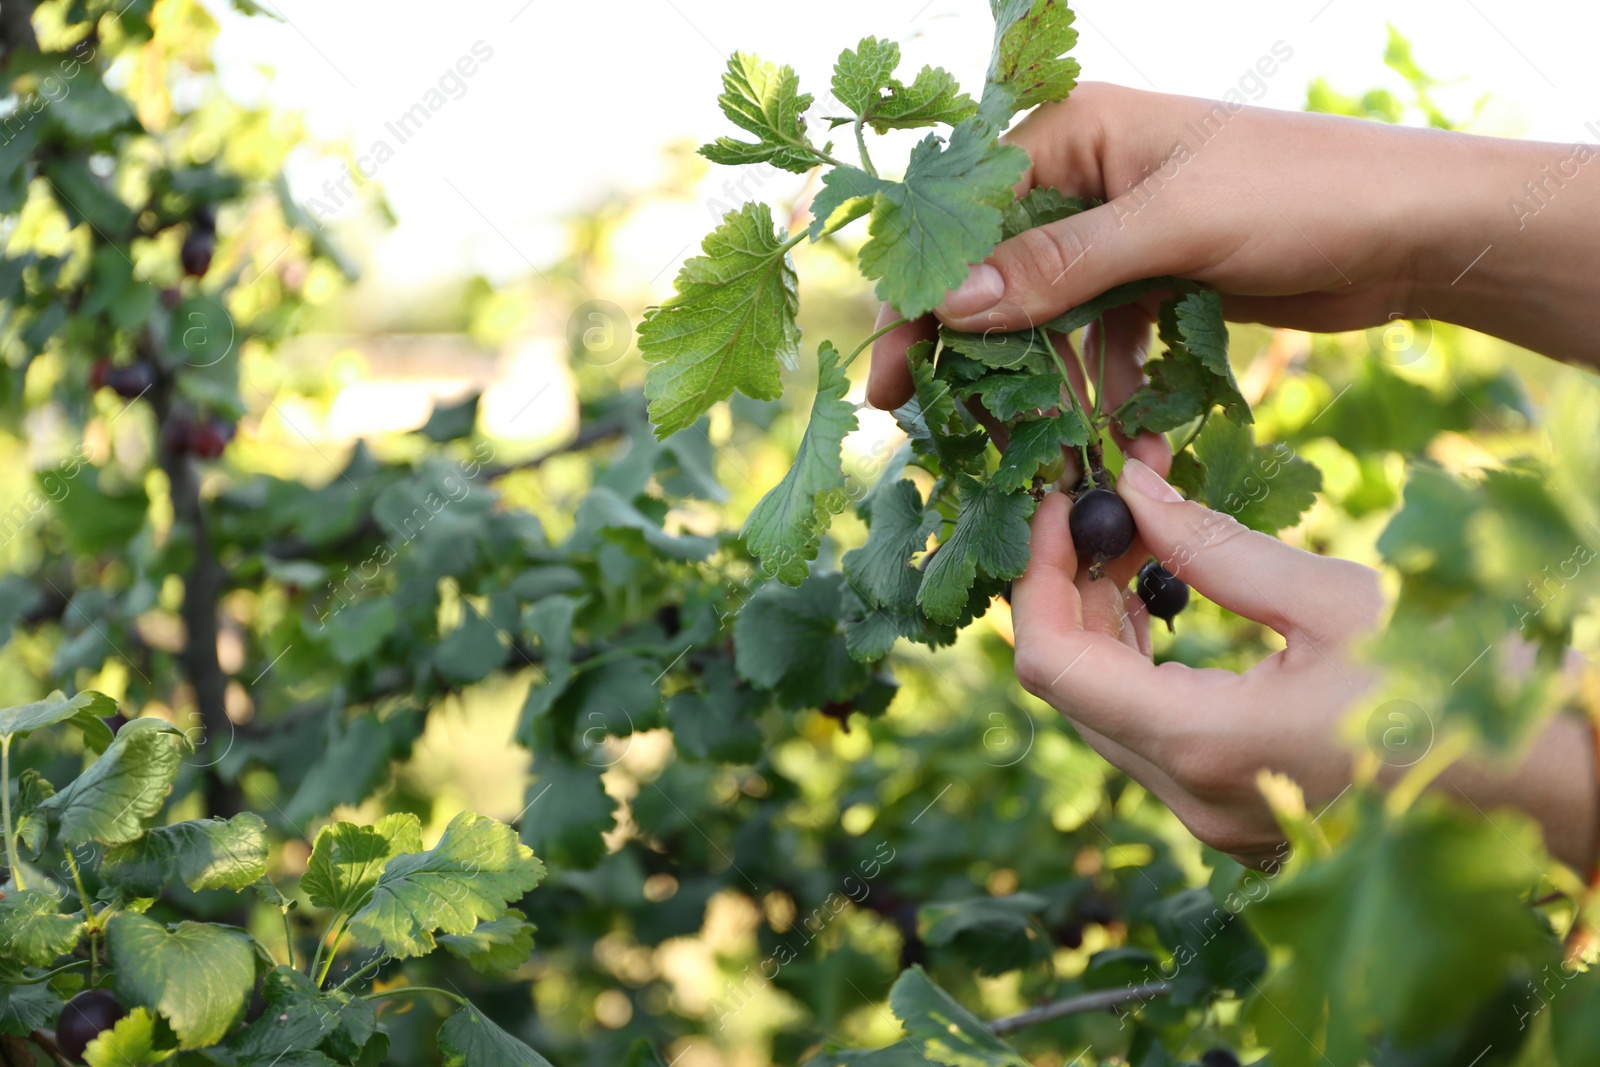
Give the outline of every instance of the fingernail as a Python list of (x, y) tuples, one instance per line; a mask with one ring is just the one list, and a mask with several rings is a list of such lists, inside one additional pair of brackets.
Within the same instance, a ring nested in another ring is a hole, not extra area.
[(1182, 495), (1149, 467), (1136, 459), (1127, 458), (1123, 467), (1121, 481), (1136, 493), (1149, 499), (1164, 502), (1177, 502), (1183, 499)]
[(983, 312), (997, 305), (1004, 294), (1004, 281), (999, 271), (991, 265), (984, 263), (970, 267), (968, 278), (958, 287), (947, 294), (941, 310), (953, 317), (966, 317)]

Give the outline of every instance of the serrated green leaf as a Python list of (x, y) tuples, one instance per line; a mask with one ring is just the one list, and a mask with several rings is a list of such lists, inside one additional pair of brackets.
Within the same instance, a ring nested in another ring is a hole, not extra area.
[(930, 1061), (950, 1067), (1028, 1067), (1028, 1062), (1002, 1040), (989, 1033), (982, 1022), (932, 982), (919, 965), (902, 973), (890, 992), (890, 1008), (912, 1042)]
[(647, 363), (646, 396), (658, 439), (688, 427), (715, 403), (728, 398), (737, 390), (756, 400), (774, 399), (781, 394), (780, 364), (792, 364), (798, 356), (800, 331), (795, 319), (798, 307), (797, 280), (785, 242), (775, 228), (768, 206), (752, 202), (725, 216), (720, 226), (703, 240), (704, 255), (689, 259), (678, 272), (675, 297), (647, 313), (639, 328), (639, 350)]
[(107, 926), (107, 943), (114, 966), (114, 979), (117, 996), (129, 1007), (141, 1006), (164, 1017), (177, 1035), (182, 1049), (200, 1048), (220, 1041), (240, 1016), (255, 985), (255, 952), (247, 936), (219, 926), (193, 922), (181, 922), (171, 930), (143, 915), (122, 911), (111, 918)]
[(891, 81), (887, 95), (866, 116), (867, 124), (880, 134), (890, 129), (908, 129), (940, 123), (954, 126), (972, 117), (977, 111), (977, 104), (961, 90), (955, 76), (941, 68), (923, 66), (909, 86)]
[(818, 352), (818, 387), (808, 424), (791, 466), (779, 484), (766, 494), (750, 513), (741, 532), (748, 548), (761, 562), (764, 571), (793, 587), (800, 584), (808, 572), (808, 562), (815, 559), (820, 541), (832, 519), (847, 503), (841, 452), (843, 438), (858, 426), (853, 406), (843, 400), (850, 384), (833, 345), (824, 341)]
[(940, 326), (940, 342), (946, 352), (955, 351), (976, 361), (986, 367), (997, 370), (1017, 371), (1035, 375), (1056, 374), (1059, 384), (1059, 375), (1052, 357), (1052, 341), (1043, 329), (1032, 328), (1011, 332), (965, 333)]
[(1043, 897), (1028, 893), (1015, 893), (1005, 897), (983, 896), (926, 905), (918, 913), (921, 935), (925, 943), (932, 946), (949, 946), (981, 974), (996, 975), (1022, 968), (1049, 956), (1049, 943), (1039, 937), (1035, 917), (1050, 903)]
[(84, 924), (84, 918), (61, 914), (61, 902), (48, 893), (37, 890), (11, 891), (0, 898), (0, 956), (36, 967), (47, 966), (76, 947)]
[(1177, 301), (1175, 312), (1178, 331), (1188, 349), (1214, 374), (1232, 381), (1232, 372), (1228, 356), (1228, 336), (1220, 294), (1209, 288), (1186, 294)]
[(832, 81), (834, 96), (853, 114), (859, 117), (866, 114), (881, 101), (884, 92), (894, 81), (893, 76), (900, 60), (900, 48), (897, 43), (872, 37), (865, 37), (854, 50), (845, 49), (836, 60)]
[(772, 582), (762, 585), (745, 604), (734, 624), (735, 663), (740, 676), (756, 685), (771, 689), (779, 704), (794, 709), (816, 707), (853, 694), (866, 681), (868, 670), (849, 655), (841, 624), (843, 575), (835, 573), (813, 575), (797, 589)]
[(926, 550), (929, 537), (939, 529), (941, 519), (936, 511), (924, 508), (922, 496), (914, 483), (908, 480), (900, 480), (874, 498), (870, 514), (868, 538), (862, 546), (845, 554), (842, 563), (844, 573), (852, 589), (870, 607), (901, 613), (916, 612), (916, 595), (923, 576), (910, 562), (913, 555)]
[(241, 890), (265, 876), (268, 848), (265, 822), (257, 815), (245, 811), (228, 820), (210, 819), (192, 820), (155, 828), (136, 840), (108, 850), (102, 862), (101, 875), (107, 882), (134, 896), (156, 896), (174, 877), (193, 891), (218, 889)]
[(745, 52), (731, 55), (718, 101), (725, 115), (736, 125), (760, 139), (755, 144), (724, 136), (700, 148), (700, 153), (714, 163), (736, 165), (767, 162), (786, 170), (804, 174), (819, 162), (805, 137), (803, 117), (814, 97), (799, 92), (798, 79), (791, 67), (773, 65)]
[[(345, 1052), (355, 1052), (372, 1032), (372, 1010), (365, 1001), (356, 1001), (343, 994), (319, 994), (312, 979), (288, 967), (277, 966), (262, 978), (262, 997), (267, 1007), (260, 1017), (232, 1035), (212, 1055), (238, 1067), (263, 1067), (275, 1063), (330, 1063), (335, 1062), (316, 1050), (344, 1028), (346, 1014), (357, 1016), (358, 1040), (345, 1041)], [(300, 1057), (315, 1057), (308, 1061)]]
[(700, 674), (702, 689), (680, 691), (667, 700), (667, 716), (679, 755), (693, 759), (708, 759), (735, 764), (755, 762), (762, 753), (762, 737), (755, 718), (770, 700), (766, 692), (739, 681), (730, 663), (723, 658), (707, 666)]
[(439, 1048), (443, 1056), (443, 1067), (551, 1067), (548, 1061), (527, 1045), (507, 1033), (470, 1005), (456, 1012), (441, 1026), (438, 1035)]
[(989, 438), (963, 408), (958, 408), (950, 384), (935, 377), (935, 371), (925, 357), (931, 343), (923, 343), (911, 348), (910, 365), (914, 388), (912, 399), (892, 413), (896, 422), (908, 435), (911, 447), (917, 454), (937, 459), (940, 469), (946, 473), (975, 469), (981, 466)]
[(635, 546), (637, 551), (647, 554), (657, 554), (685, 562), (695, 562), (705, 559), (716, 547), (715, 539), (691, 534), (671, 535), (649, 516), (605, 487), (595, 487), (586, 494), (578, 508), (575, 527), (568, 547), (580, 552), (596, 550), (603, 541)]
[(1002, 225), (1002, 240), (1009, 239), (1027, 230), (1055, 222), (1086, 210), (1091, 205), (1086, 201), (1076, 197), (1068, 197), (1052, 186), (1036, 186), (1005, 209)]
[(617, 804), (604, 790), (599, 766), (575, 763), (550, 752), (540, 752), (531, 769), (532, 780), (526, 792), (527, 804), (521, 818), (520, 839), (554, 863), (566, 868), (589, 869), (601, 862), (607, 852), (603, 835), (614, 827)]
[(467, 962), (473, 969), (485, 974), (496, 975), (519, 967), (528, 961), (533, 951), (535, 927), (526, 921), (523, 912), (509, 908), (504, 916), (497, 920), (482, 922), (470, 933), (459, 935), (452, 934), (440, 935), (437, 939), (451, 954)]
[[(1136, 280), (1114, 287), (1043, 323), (1041, 328), (1064, 334), (1083, 328), (1113, 308), (1132, 303), (1151, 292), (1166, 291), (1181, 295), (1199, 291), (1196, 283), (1168, 276), (1159, 276), (1153, 278)], [(1182, 337), (1175, 329), (1174, 336)]]
[(103, 694), (92, 691), (81, 692), (68, 700), (59, 689), (41, 701), (0, 710), (0, 737), (21, 738), (36, 730), (67, 721), (82, 731), (86, 743), (94, 752), (103, 752), (111, 742), (111, 732), (100, 718), (117, 714), (117, 701)]
[[(958, 123), (945, 146), (937, 135), (930, 135), (913, 149), (903, 181), (877, 183), (868, 239), (858, 254), (863, 275), (878, 282), (876, 294), (912, 319), (932, 310), (943, 301), (945, 293), (966, 279), (969, 266), (989, 256), (1000, 239), (1003, 209), (1012, 202), (1012, 188), (1028, 166), (1027, 154), (1014, 146), (995, 144), (991, 125), (979, 116)], [(861, 195), (866, 183), (857, 182), (848, 187), (852, 195)]]
[(1314, 503), (1321, 486), (1321, 471), (1281, 443), (1256, 445), (1252, 428), (1216, 419), (1208, 422), (1192, 446), (1203, 476), (1197, 499), (1213, 509), (1231, 515), (1247, 526), (1270, 534), (1294, 525)]
[(1062, 384), (1059, 374), (995, 373), (989, 374), (966, 386), (958, 388), (958, 394), (965, 399), (976, 398), (991, 415), (1005, 422), (1025, 412), (1059, 407), (1063, 399)]
[(958, 481), (961, 502), (956, 525), (926, 563), (916, 602), (935, 622), (952, 623), (958, 620), (968, 605), (969, 593), (980, 570), (991, 578), (1016, 578), (1025, 570), (1029, 557), (1030, 528), (1028, 523), (1036, 503), (1027, 492), (1011, 492), (997, 483), (984, 484), (963, 475)]
[(49, 984), (40, 982), (23, 985), (0, 984), (0, 1033), (21, 1037), (26, 1036), (34, 1030), (48, 1027), (58, 1016), (63, 1005), (62, 1001)]
[(986, 105), (993, 86), (1004, 86), (1015, 97), (1010, 109), (1016, 113), (1044, 102), (1064, 99), (1075, 86), (1080, 69), (1077, 61), (1065, 55), (1077, 42), (1078, 34), (1073, 26), (1074, 14), (1063, 0), (990, 0), (996, 25), (994, 46), (986, 79)]
[(1134, 393), (1113, 415), (1128, 435), (1144, 431), (1163, 432), (1176, 428), (1221, 405), (1227, 419), (1245, 426), (1253, 421), (1249, 406), (1240, 393), (1226, 358), (1226, 329), (1220, 318), (1220, 302), (1207, 298), (1206, 291), (1196, 291), (1163, 303), (1159, 320), (1159, 337), (1168, 347), (1162, 357), (1145, 364), (1149, 382)]
[(472, 931), (479, 921), (503, 917), (508, 904), (534, 888), (543, 879), (545, 867), (505, 824), (464, 811), (453, 819), (436, 846), (425, 852), (403, 854), (390, 859), (371, 892), (368, 902), (351, 917), (349, 929), (357, 943), (382, 948), (393, 957), (424, 955), (435, 948), (434, 931), (462, 934)]
[(342, 821), (324, 826), (318, 833), (300, 886), (314, 906), (341, 912), (353, 912), (364, 905), (388, 862), (396, 855), (422, 851), (421, 824), (417, 816), (410, 813), (390, 813), (369, 827)]
[(1061, 458), (1061, 448), (1087, 444), (1091, 432), (1076, 411), (1069, 409), (1055, 415), (1021, 420), (1011, 427), (1009, 438), (1000, 463), (991, 479), (994, 484), (1006, 489), (1026, 489), (1031, 485), (1034, 474), (1043, 463)]
[(59, 818), (61, 839), (70, 846), (95, 841), (110, 845), (124, 844), (143, 833), (143, 821), (159, 812), (190, 744), (183, 733), (157, 718), (141, 718), (125, 723), (108, 748), (78, 778), (39, 806)]
[(175, 1049), (159, 1047), (156, 1018), (142, 1007), (136, 1007), (107, 1030), (95, 1037), (84, 1049), (84, 1062), (90, 1067), (146, 1067), (167, 1061), (174, 1055)]

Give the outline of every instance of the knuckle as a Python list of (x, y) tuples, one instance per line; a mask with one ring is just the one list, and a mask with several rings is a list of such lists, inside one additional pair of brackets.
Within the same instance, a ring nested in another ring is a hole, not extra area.
[(1083, 258), (1086, 248), (1076, 227), (1058, 223), (1025, 231), (1015, 238), (1023, 267), (1034, 285), (1043, 290), (1053, 289), (1061, 285), (1074, 266)]
[(1054, 672), (1045, 664), (1045, 658), (1040, 652), (1036, 644), (1019, 639), (1015, 649), (1014, 667), (1019, 683), (1026, 692), (1042, 700), (1049, 701), (1050, 681)]

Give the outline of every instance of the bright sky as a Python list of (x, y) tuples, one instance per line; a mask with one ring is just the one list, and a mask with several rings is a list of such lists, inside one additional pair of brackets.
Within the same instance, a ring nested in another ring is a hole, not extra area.
[[(612, 194), (648, 187), (661, 172), (661, 148), (677, 140), (704, 141), (731, 130), (714, 105), (725, 55), (738, 48), (796, 67), (805, 90), (824, 92), (838, 50), (869, 34), (901, 41), (907, 66), (944, 65), (976, 92), (989, 48), (992, 20), (982, 0), (632, 0), (555, 3), (550, 0), (484, 0), (444, 5), (403, 0), (377, 5), (270, 0), (288, 22), (225, 16), (217, 60), (231, 91), (302, 112), (316, 137), (349, 141), (364, 153), (384, 141), (393, 154), (373, 163), (400, 222), (375, 250), (371, 269), (397, 286), (471, 270), (507, 279), (554, 258), (561, 246), (560, 217)], [(1079, 0), (1079, 57), (1086, 78), (1215, 98), (1237, 86), (1266, 107), (1299, 108), (1311, 78), (1325, 76), (1346, 93), (1398, 82), (1381, 64), (1387, 19), (1412, 38), (1420, 65), (1438, 77), (1463, 79), (1445, 98), (1449, 114), (1464, 115), (1485, 92), (1496, 101), (1482, 129), (1560, 141), (1600, 141), (1600, 71), (1593, 60), (1600, 5), (1572, 3), (1538, 10), (1507, 0), (1382, 4), (1372, 0), (1250, 0), (1213, 4), (1164, 0)], [(448, 102), (403, 141), (389, 125), (441, 85)], [(698, 212), (662, 236), (663, 260), (710, 228), (711, 212)], [(1260, 89), (1241, 79), (1280, 40), (1294, 56)], [(343, 169), (325, 165), (294, 168), (296, 190), (307, 197)], [(760, 193), (779, 201), (799, 187), (794, 184)]]

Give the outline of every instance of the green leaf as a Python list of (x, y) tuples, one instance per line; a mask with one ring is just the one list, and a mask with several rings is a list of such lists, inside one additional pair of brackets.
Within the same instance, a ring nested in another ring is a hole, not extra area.
[(434, 666), (443, 680), (452, 686), (461, 686), (482, 680), (505, 663), (511, 653), (494, 623), (472, 606), (464, 604), (465, 617), (460, 625), (443, 637), (433, 651)]
[(375, 598), (338, 609), (327, 619), (324, 629), (330, 650), (339, 663), (348, 667), (371, 659), (399, 623), (399, 613), (393, 602), (387, 598)]
[(853, 114), (859, 117), (869, 113), (882, 99), (884, 93), (894, 82), (893, 74), (900, 61), (900, 48), (897, 43), (872, 37), (863, 38), (855, 51), (845, 49), (836, 61), (832, 82), (834, 96)]
[(835, 95), (856, 118), (864, 121), (880, 134), (892, 128), (910, 128), (942, 123), (953, 125), (975, 114), (976, 104), (960, 90), (955, 78), (947, 71), (929, 66), (923, 67), (909, 87), (893, 76), (901, 58), (899, 44), (869, 37), (862, 40), (856, 51), (845, 50), (837, 61), (832, 83)]
[(1035, 916), (1046, 908), (1050, 902), (1043, 897), (1028, 893), (1017, 893), (1004, 897), (982, 896), (924, 906), (919, 913), (923, 941), (930, 946), (950, 946), (982, 974), (995, 975), (1022, 968), (1049, 956), (1049, 942), (1039, 937)]
[(192, 1049), (214, 1044), (222, 1039), (242, 1013), (255, 985), (255, 952), (247, 936), (219, 926), (185, 921), (170, 929), (143, 915), (124, 911), (113, 916), (107, 926), (107, 943), (114, 966), (115, 989), (122, 1002), (131, 1008), (139, 1005), (165, 1018), (179, 1038), (180, 1048)]
[(1052, 416), (1024, 419), (1014, 424), (1000, 463), (992, 477), (992, 482), (1006, 489), (1026, 489), (1031, 485), (1034, 474), (1044, 462), (1061, 458), (1061, 448), (1082, 445), (1089, 441), (1089, 431), (1076, 411), (1069, 409)]
[(912, 1042), (931, 1061), (951, 1067), (1028, 1067), (1028, 1062), (1002, 1040), (989, 1033), (981, 1021), (931, 981), (919, 965), (902, 973), (890, 992), (890, 1008)]
[(1194, 442), (1194, 454), (1201, 468), (1199, 485), (1186, 485), (1192, 496), (1213, 509), (1231, 515), (1250, 528), (1270, 533), (1295, 525), (1314, 503), (1321, 486), (1321, 472), (1316, 466), (1296, 456), (1289, 447), (1280, 443), (1256, 445), (1252, 428), (1212, 418)]
[(1064, 55), (1077, 43), (1078, 33), (1073, 27), (1074, 15), (1064, 0), (990, 0), (996, 24), (994, 45), (986, 81), (986, 105), (990, 86), (1003, 86), (1013, 94), (1012, 112), (1018, 112), (1042, 103), (1064, 99), (1075, 85), (1080, 69), (1078, 61)]
[(441, 404), (436, 402), (427, 421), (417, 432), (437, 443), (471, 437), (476, 425), (482, 393), (472, 393), (458, 402), (451, 404)]
[(136, 1007), (109, 1029), (101, 1033), (85, 1047), (84, 1062), (90, 1067), (144, 1067), (165, 1062), (173, 1056), (175, 1050), (159, 1047), (156, 1018), (142, 1007)]
[(1022, 413), (1043, 409), (1054, 409), (1061, 405), (1063, 397), (1061, 380), (1058, 374), (1008, 373), (997, 373), (987, 375), (958, 391), (964, 399), (977, 398), (988, 412), (996, 418), (1007, 421)]
[(455, 956), (466, 961), (473, 969), (485, 974), (495, 975), (518, 968), (528, 961), (533, 951), (535, 927), (525, 921), (524, 915), (516, 909), (507, 909), (505, 916), (497, 920), (482, 922), (470, 933), (440, 935), (436, 940)]
[(777, 67), (745, 52), (731, 55), (718, 101), (725, 115), (737, 126), (759, 138), (754, 144), (723, 136), (699, 149), (702, 155), (716, 164), (737, 165), (765, 162), (796, 173), (805, 173), (818, 163), (805, 136), (803, 117), (814, 97), (799, 92), (798, 79), (790, 66)]
[(125, 723), (108, 748), (75, 780), (39, 806), (59, 818), (62, 840), (70, 846), (96, 841), (112, 846), (135, 840), (143, 831), (143, 821), (159, 812), (184, 757), (192, 748), (183, 733), (157, 718), (140, 718)]
[(762, 751), (762, 736), (755, 717), (768, 703), (768, 695), (760, 689), (744, 684), (724, 658), (705, 667), (700, 676), (702, 690), (682, 690), (667, 700), (667, 715), (679, 755), (693, 759), (706, 759), (735, 764), (756, 762)]
[(910, 566), (912, 555), (926, 550), (929, 537), (939, 529), (941, 519), (937, 511), (925, 509), (920, 492), (912, 481), (901, 479), (874, 498), (870, 514), (868, 539), (861, 547), (846, 553), (842, 560), (844, 574), (855, 592), (870, 607), (905, 613), (916, 611), (916, 595), (922, 580), (922, 572)]
[(239, 891), (265, 876), (268, 850), (265, 822), (257, 815), (245, 811), (228, 820), (214, 819), (192, 820), (155, 828), (139, 839), (108, 850), (102, 862), (101, 875), (108, 882), (134, 896), (158, 897), (162, 887), (175, 877), (193, 891), (221, 889)]
[(422, 717), (419, 713), (400, 711), (382, 720), (371, 714), (359, 714), (347, 720), (338, 715), (329, 716), (327, 738), (319, 756), (301, 780), (299, 786), (281, 814), (290, 824), (299, 824), (331, 810), (338, 805), (359, 803), (387, 778), (391, 763), (406, 756), (422, 727)]
[(19, 777), (18, 797), (13, 812), (18, 849), (23, 858), (32, 859), (37, 857), (49, 839), (48, 815), (38, 809), (55, 793), (53, 785), (32, 768), (27, 768)]
[(1249, 406), (1240, 393), (1226, 357), (1226, 324), (1222, 322), (1220, 298), (1208, 290), (1198, 290), (1164, 302), (1159, 318), (1159, 336), (1168, 348), (1161, 358), (1145, 364), (1150, 382), (1134, 393), (1115, 413), (1115, 417), (1129, 435), (1144, 431), (1162, 432), (1176, 428), (1220, 405), (1227, 419), (1243, 425), (1253, 422)]
[(808, 562), (816, 558), (820, 542), (834, 515), (845, 508), (847, 499), (841, 452), (843, 438), (858, 426), (853, 406), (843, 400), (850, 384), (833, 345), (824, 341), (818, 352), (818, 388), (808, 424), (791, 466), (779, 484), (766, 494), (750, 513), (741, 532), (749, 550), (761, 561), (763, 570), (788, 585), (798, 586), (808, 574)]
[(952, 623), (960, 618), (968, 603), (968, 594), (980, 570), (990, 578), (1005, 579), (1021, 576), (1029, 559), (1030, 528), (1028, 522), (1036, 503), (1027, 492), (1011, 492), (996, 482), (985, 484), (966, 476), (959, 478), (960, 508), (955, 528), (926, 562), (917, 601), (925, 613), (936, 622)]
[(69, 699), (59, 689), (41, 701), (0, 710), (0, 737), (21, 738), (36, 730), (62, 722), (69, 722), (83, 733), (86, 744), (95, 752), (103, 752), (111, 742), (111, 731), (100, 718), (117, 714), (118, 703), (108, 696), (94, 691), (84, 691)]
[(1232, 372), (1228, 356), (1228, 334), (1220, 295), (1213, 290), (1205, 289), (1183, 295), (1177, 302), (1175, 312), (1178, 331), (1188, 349), (1214, 374), (1232, 381)]
[(1002, 225), (1002, 240), (1009, 239), (1026, 230), (1050, 224), (1088, 209), (1091, 204), (1083, 199), (1066, 196), (1053, 186), (1037, 186), (1006, 208)]
[(388, 862), (398, 854), (422, 851), (421, 824), (417, 816), (410, 813), (390, 813), (369, 827), (342, 821), (325, 826), (318, 832), (301, 885), (312, 905), (350, 914), (364, 905)]
[(669, 1067), (653, 1045), (646, 1038), (640, 1038), (630, 1045), (621, 1067)]
[(469, 1004), (455, 1013), (439, 1028), (438, 1041), (443, 1067), (551, 1067), (548, 1061), (524, 1043), (507, 1033)]
[(788, 252), (789, 243), (781, 238), (766, 204), (750, 203), (729, 214), (703, 242), (704, 255), (687, 260), (677, 276), (675, 297), (647, 313), (639, 328), (639, 350), (649, 366), (645, 383), (650, 416), (660, 439), (689, 426), (714, 404), (731, 396), (735, 389), (754, 399), (767, 400), (781, 395), (780, 363), (793, 364), (799, 353), (800, 331), (795, 319), (798, 307), (797, 280)]
[(535, 760), (520, 829), (521, 840), (555, 863), (568, 868), (587, 869), (599, 864), (606, 854), (606, 845), (602, 835), (614, 827), (617, 802), (604, 792), (599, 766), (579, 764), (549, 752), (541, 752)]
[[(1354, 1063), (1360, 1052), (1357, 1036), (1378, 1030), (1408, 1045), (1430, 1037), (1464, 1018), (1505, 983), (1517, 966), (1533, 969), (1553, 948), (1521, 896), (1540, 874), (1527, 857), (1540, 852), (1538, 831), (1529, 823), (1498, 814), (1494, 823), (1457, 812), (1439, 797), (1427, 796), (1400, 817), (1385, 818), (1379, 800), (1363, 798), (1365, 824), (1339, 851), (1296, 871), (1241, 913), (1265, 941), (1273, 957), (1288, 956), (1247, 1009), (1273, 1053), (1274, 1064), (1320, 1064), (1325, 1054), (1336, 1067)], [(1322, 1052), (1307, 1043), (1320, 1044), (1316, 1019), (1326, 1016), (1326, 1036)]]
[(1028, 167), (1028, 155), (1018, 147), (994, 143), (991, 124), (979, 116), (958, 123), (945, 146), (932, 134), (913, 149), (903, 181), (879, 183), (869, 226), (869, 238), (858, 254), (863, 275), (878, 282), (875, 293), (909, 318), (919, 317), (941, 304), (946, 293), (966, 279), (969, 266), (986, 258), (1000, 239), (1003, 210), (1013, 201), (1012, 188)]
[(796, 589), (772, 582), (760, 587), (745, 604), (734, 624), (735, 662), (739, 675), (757, 686), (771, 689), (780, 705), (795, 709), (815, 707), (850, 696), (866, 681), (868, 670), (850, 656), (841, 627), (843, 575), (833, 573), (814, 575)]
[(262, 996), (267, 1009), (253, 1022), (230, 1036), (218, 1050), (224, 1063), (236, 1063), (240, 1067), (265, 1067), (273, 1063), (321, 1064), (334, 1062), (315, 1050), (332, 1040), (347, 1024), (347, 1015), (354, 1021), (356, 1033), (343, 1043), (347, 1052), (355, 1052), (372, 1033), (372, 1010), (366, 1002), (353, 1000), (342, 994), (319, 994), (312, 979), (290, 968), (278, 965), (262, 978)]
[(1573, 977), (1555, 993), (1552, 1003), (1551, 1041), (1560, 1067), (1587, 1067), (1600, 1061), (1600, 969), (1591, 966), (1589, 970)]
[(61, 902), (48, 893), (36, 890), (8, 892), (0, 901), (0, 955), (30, 966), (45, 967), (77, 947), (84, 922), (83, 918), (60, 914)]
[(907, 434), (914, 453), (936, 458), (942, 471), (950, 473), (981, 467), (989, 438), (964, 409), (957, 406), (950, 384), (935, 377), (935, 370), (924, 357), (931, 345), (924, 343), (912, 347), (910, 355), (914, 390), (912, 399), (893, 413), (896, 422)]
[(61, 76), (62, 84), (56, 88), (59, 95), (50, 95), (49, 115), (76, 139), (90, 139), (134, 121), (133, 111), (127, 99), (107, 87), (94, 66), (72, 63), (73, 75), (66, 77), (67, 64), (65, 60), (51, 77)]
[(126, 236), (134, 221), (134, 213), (89, 167), (86, 158), (70, 155), (48, 161), (41, 168), (61, 209), (73, 226), (86, 221), (104, 241)]
[(48, 1028), (58, 1016), (63, 1004), (49, 984), (41, 982), (24, 985), (0, 984), (0, 1033), (24, 1037), (36, 1029)]
[(427, 954), (435, 948), (434, 931), (461, 935), (472, 931), (479, 921), (503, 917), (508, 904), (534, 888), (544, 876), (544, 866), (525, 845), (520, 844), (510, 826), (466, 811), (453, 818), (437, 845), (429, 851), (403, 854), (390, 859), (374, 887), (367, 903), (353, 915), (348, 928), (358, 944), (383, 947), (388, 954), (399, 957)]
[(653, 557), (657, 554), (685, 562), (697, 562), (708, 557), (717, 545), (712, 538), (688, 534), (675, 536), (666, 532), (657, 521), (607, 488), (598, 485), (585, 495), (577, 510), (575, 525), (569, 547), (580, 552), (593, 551), (603, 541), (632, 546), (644, 555)]
[(940, 340), (946, 351), (954, 350), (994, 370), (1017, 370), (1033, 375), (1053, 375), (1057, 383), (1058, 400), (1060, 378), (1052, 356), (1052, 340), (1042, 328), (1032, 328), (1011, 332), (964, 333), (940, 326)]
[(1041, 328), (1064, 334), (1083, 328), (1113, 308), (1133, 303), (1150, 292), (1163, 291), (1184, 294), (1199, 291), (1197, 283), (1168, 276), (1160, 276), (1128, 282), (1114, 287), (1042, 324)]

